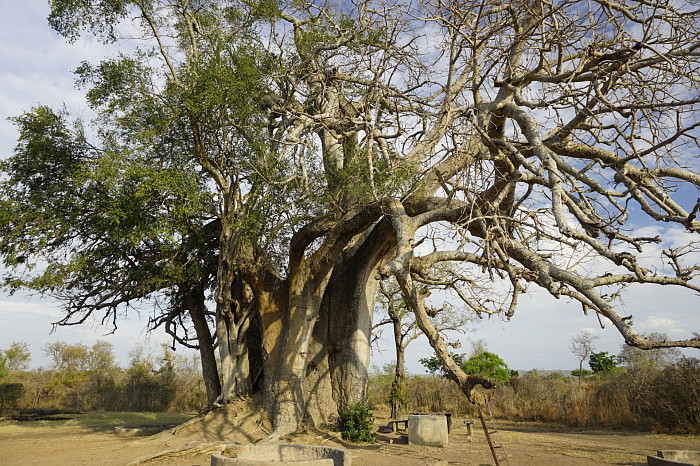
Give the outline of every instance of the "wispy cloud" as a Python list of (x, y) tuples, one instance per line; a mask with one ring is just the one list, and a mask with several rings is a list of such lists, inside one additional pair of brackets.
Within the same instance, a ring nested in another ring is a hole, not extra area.
[(20, 315), (27, 316), (27, 315), (44, 317), (57, 318), (60, 316), (60, 311), (55, 305), (40, 302), (36, 302), (9, 300), (0, 300), (0, 320), (6, 322), (11, 319), (19, 317)]
[(641, 326), (645, 331), (653, 331), (671, 334), (684, 334), (686, 332), (681, 323), (677, 320), (667, 317), (662, 317), (654, 315), (649, 315), (643, 322)]

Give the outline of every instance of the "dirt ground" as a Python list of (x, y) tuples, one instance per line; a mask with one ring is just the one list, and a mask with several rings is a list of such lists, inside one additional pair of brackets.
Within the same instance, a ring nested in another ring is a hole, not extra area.
[[(18, 422), (0, 421), (0, 465), (116, 465), (139, 464), (188, 466), (209, 464), (212, 452), (260, 441), (270, 436), (271, 430), (263, 416), (245, 403), (237, 403), (225, 411), (208, 414), (204, 422), (198, 418), (151, 436), (139, 437), (129, 436), (130, 431), (115, 432), (115, 425), (86, 425), (75, 420)], [(498, 422), (499, 433), (511, 465), (591, 465), (595, 464), (646, 465), (646, 455), (660, 449), (700, 449), (700, 436), (675, 436), (599, 431), (564, 431), (541, 424)], [(303, 434), (280, 440), (284, 442), (337, 446), (351, 450), (354, 466), (468, 465), (483, 465), (494, 464), (478, 420), (472, 437), (468, 437), (464, 419), (455, 418), (449, 438), (449, 446), (443, 448), (410, 446), (404, 433), (375, 433), (376, 444), (350, 444), (341, 440), (338, 432), (310, 430)], [(387, 419), (377, 418), (374, 427), (386, 425)]]

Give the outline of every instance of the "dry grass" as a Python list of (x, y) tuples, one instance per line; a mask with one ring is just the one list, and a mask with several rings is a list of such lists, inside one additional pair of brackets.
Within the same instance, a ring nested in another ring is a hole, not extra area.
[[(681, 433), (700, 433), (700, 359), (683, 358), (675, 364), (660, 370), (632, 373), (622, 371), (604, 376), (587, 377), (579, 389), (577, 379), (556, 374), (544, 377), (532, 372), (513, 378), (490, 393), (492, 411), (498, 419), (555, 423), (572, 428), (605, 429), (630, 429), (641, 431)], [(406, 382), (407, 405), (404, 412), (428, 412), (443, 411), (472, 417), (476, 416), (475, 409), (452, 381), (438, 376), (408, 378)], [(387, 401), (391, 384), (391, 375), (376, 375), (371, 380), (369, 390), (370, 402), (382, 411), (390, 410)]]

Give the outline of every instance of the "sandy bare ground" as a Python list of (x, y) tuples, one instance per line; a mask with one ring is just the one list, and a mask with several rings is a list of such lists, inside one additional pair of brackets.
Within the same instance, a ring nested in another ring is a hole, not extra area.
[[(238, 444), (256, 443), (270, 435), (270, 427), (261, 414), (243, 403), (230, 407), (226, 412), (210, 413), (204, 423), (196, 419), (177, 428), (147, 437), (129, 437), (115, 433), (114, 426), (95, 425), (87, 426), (74, 420), (66, 421), (0, 422), (0, 465), (119, 465), (136, 464), (188, 466), (209, 464), (211, 453)], [(511, 465), (591, 465), (595, 464), (646, 465), (646, 456), (658, 449), (700, 449), (700, 436), (672, 436), (618, 432), (558, 431), (553, 427), (530, 423), (499, 422), (500, 435)], [(487, 465), (493, 463), (483, 432), (475, 428), (473, 437), (469, 438), (461, 418), (454, 420), (447, 448), (408, 446), (405, 435), (376, 433), (377, 443), (356, 445), (342, 441), (337, 432), (312, 430), (285, 440), (294, 443), (317, 444), (343, 447), (351, 451), (355, 466), (403, 466), (448, 464), (461, 465)], [(376, 427), (386, 424), (386, 419), (378, 418), (375, 423)]]

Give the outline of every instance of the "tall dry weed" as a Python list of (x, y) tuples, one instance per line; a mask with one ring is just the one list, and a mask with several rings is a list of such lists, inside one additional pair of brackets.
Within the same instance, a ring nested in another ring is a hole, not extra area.
[[(516, 421), (552, 422), (580, 428), (608, 428), (663, 432), (700, 433), (700, 358), (682, 358), (660, 370), (649, 366), (628, 371), (622, 370), (607, 375), (586, 377), (579, 388), (577, 378), (553, 374), (543, 378), (534, 371), (501, 384), (489, 394), (492, 411), (497, 418)], [(407, 412), (452, 412), (458, 415), (476, 416), (476, 411), (453, 381), (437, 376), (418, 376), (406, 379)], [(370, 385), (370, 401), (382, 412), (387, 412), (391, 380), (383, 375), (373, 376)]]

